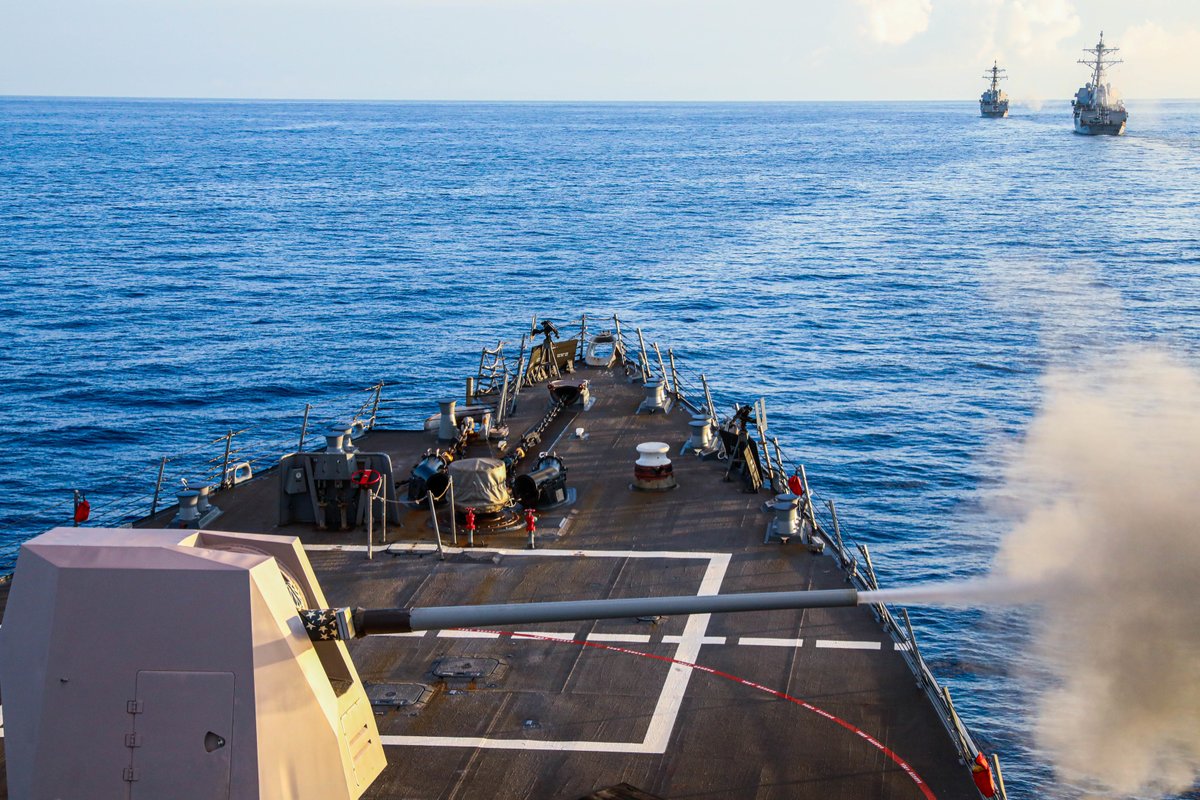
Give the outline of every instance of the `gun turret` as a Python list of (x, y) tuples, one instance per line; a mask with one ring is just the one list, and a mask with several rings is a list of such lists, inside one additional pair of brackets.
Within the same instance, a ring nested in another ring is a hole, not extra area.
[[(95, 799), (127, 798), (131, 779), (149, 796), (174, 797), (180, 774), (188, 776), (190, 796), (235, 796), (263, 800), (296, 796), (358, 800), (386, 764), (373, 710), (344, 640), (371, 635), (437, 629), (642, 616), (857, 605), (859, 595), (854, 589), (388, 609), (330, 608), (298, 538), (213, 531), (82, 528), (59, 528), (23, 544), (0, 636), (0, 679), (4, 696), (4, 742), (9, 793), (16, 797), (66, 797), (85, 784)], [(113, 625), (97, 625), (90, 620), (99, 596)], [(291, 775), (294, 783), (278, 782), (278, 775)]]

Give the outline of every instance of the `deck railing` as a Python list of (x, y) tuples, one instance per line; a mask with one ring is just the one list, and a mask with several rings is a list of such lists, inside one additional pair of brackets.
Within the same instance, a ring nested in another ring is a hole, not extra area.
[[(76, 486), (71, 489), (67, 499), (88, 499), (91, 510), (85, 525), (108, 527), (128, 526), (175, 504), (175, 493), (185, 482), (192, 487), (207, 485), (213, 487), (214, 500), (221, 492), (275, 466), (283, 454), (300, 450), (313, 443), (314, 436), (335, 425), (353, 427), (356, 436), (375, 427), (387, 415), (382, 382), (349, 394), (327, 398), (318, 404), (307, 403), (302, 411), (261, 422), (258, 426), (234, 429), (194, 447), (159, 458), (143, 471), (128, 475), (126, 491), (115, 491), (108, 485)], [(38, 522), (43, 525), (75, 525), (72, 506), (66, 505), (62, 516)]]
[[(680, 367), (670, 347), (666, 363), (659, 356), (661, 350), (657, 342), (647, 340), (640, 327), (629, 333), (630, 326), (613, 315), (613, 328), (622, 343), (627, 368), (639, 372), (644, 379), (663, 379), (675, 400), (696, 414), (708, 415), (717, 423), (731, 414), (720, 414), (720, 409), (736, 410), (737, 404), (713, 390), (703, 373), (690, 373)], [(944, 726), (964, 766), (972, 764), (981, 750), (956, 712), (949, 689), (941, 685), (923, 658), (907, 610), (900, 608), (903, 626), (886, 604), (875, 604), (870, 608), (913, 674), (918, 686), (925, 692), (936, 714)], [(831, 550), (854, 587), (862, 592), (879, 589), (868, 547), (860, 543), (851, 548), (842, 534), (834, 501), (830, 498), (820, 505), (820, 492), (810, 489), (805, 493), (804, 512), (811, 521), (816, 532)], [(789, 474), (805, 474), (802, 462), (788, 454), (775, 437), (767, 437), (765, 401), (760, 398), (754, 404), (758, 443), (773, 489), (786, 492), (786, 479)], [(996, 782), (997, 797), (1006, 800), (998, 755), (992, 753), (990, 765)]]

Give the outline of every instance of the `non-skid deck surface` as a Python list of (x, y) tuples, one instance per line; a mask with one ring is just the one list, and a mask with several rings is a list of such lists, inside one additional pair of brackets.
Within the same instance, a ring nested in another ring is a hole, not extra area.
[[(978, 797), (943, 728), (893, 644), (866, 608), (849, 608), (552, 624), (507, 631), (437, 631), (360, 640), (349, 645), (361, 676), (373, 698), (389, 764), (366, 798), (580, 798), (623, 783), (660, 798), (919, 798), (928, 796), (896, 759), (904, 760), (938, 799)], [(540, 516), (538, 549), (526, 550), (524, 532), (479, 538), (474, 549), (449, 548), (444, 561), (437, 554), (427, 511), (409, 510), (380, 537), (372, 561), (365, 557), (365, 531), (315, 533), (310, 526), (277, 526), (277, 476), (269, 474), (215, 498), (224, 512), (213, 529), (301, 535), (329, 602), (354, 607), (422, 606), (664, 595), (844, 588), (846, 578), (829, 555), (813, 555), (799, 545), (762, 545), (769, 493), (746, 494), (739, 482), (724, 482), (725, 463), (674, 455), (678, 489), (660, 494), (630, 490), (637, 443), (664, 440), (677, 452), (688, 433), (689, 413), (636, 415), (643, 390), (618, 371), (580, 370), (592, 384), (594, 407), (558, 419), (542, 442), (564, 459), (576, 502)], [(424, 432), (373, 431), (357, 443), (366, 452), (388, 452), (400, 477), (434, 441)], [(510, 425), (513, 440), (545, 412), (548, 395), (543, 386), (524, 390)], [(698, 663), (718, 673), (690, 669), (685, 663)]]

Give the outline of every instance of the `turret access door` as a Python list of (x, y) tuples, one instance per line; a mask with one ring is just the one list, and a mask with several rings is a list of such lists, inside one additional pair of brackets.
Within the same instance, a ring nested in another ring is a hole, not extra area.
[(134, 713), (134, 731), (128, 743), (132, 749), (131, 767), (125, 774), (131, 788), (131, 800), (171, 799), (176, 800), (227, 800), (230, 792), (231, 741), (234, 709), (234, 674), (225, 672), (138, 671), (136, 683), (136, 699), (131, 709)]

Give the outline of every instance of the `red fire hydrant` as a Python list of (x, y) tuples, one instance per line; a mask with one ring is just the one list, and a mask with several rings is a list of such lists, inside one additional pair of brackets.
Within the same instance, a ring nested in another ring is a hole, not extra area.
[(525, 521), (528, 540), (528, 549), (535, 549), (536, 518), (534, 510), (531, 508), (525, 510)]
[(474, 535), (476, 528), (476, 509), (473, 507), (467, 507), (465, 514), (465, 528), (467, 532), (468, 542), (468, 546), (473, 546), (474, 542)]

